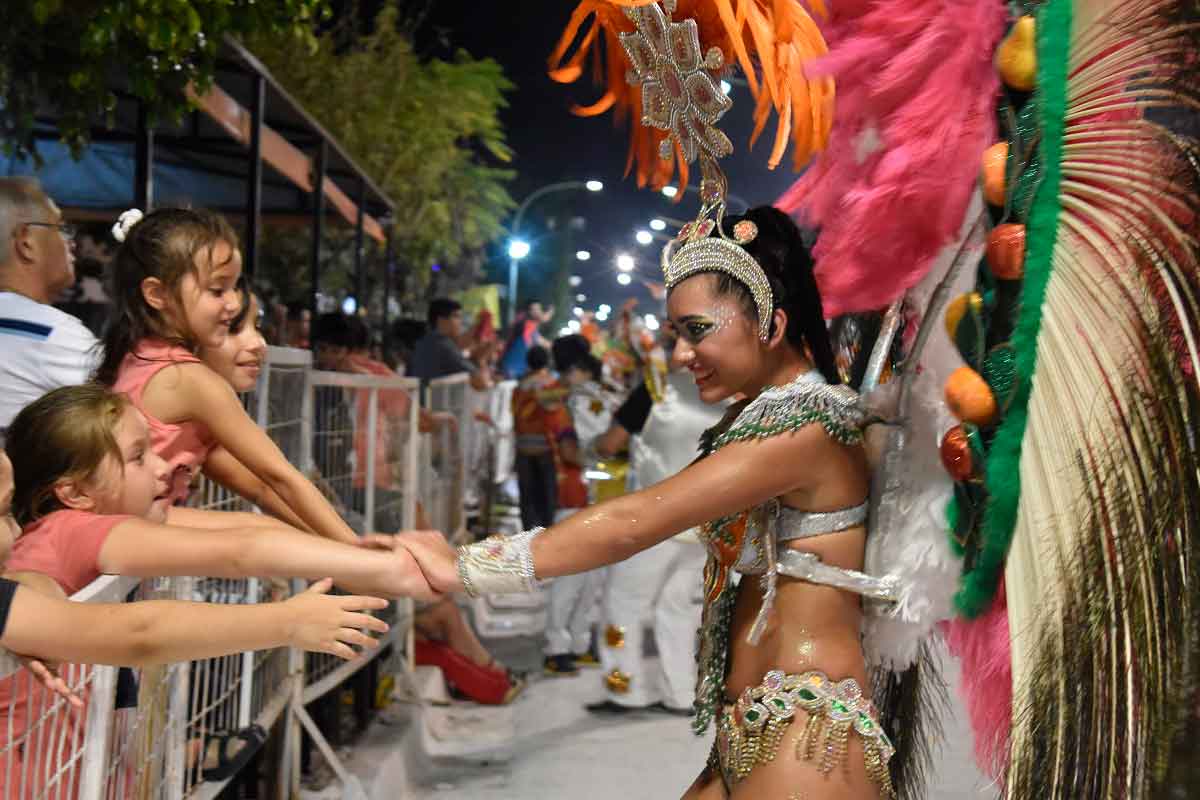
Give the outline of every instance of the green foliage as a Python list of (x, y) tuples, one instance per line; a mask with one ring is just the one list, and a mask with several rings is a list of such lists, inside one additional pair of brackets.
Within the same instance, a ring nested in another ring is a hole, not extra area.
[(118, 99), (114, 87), (125, 90), (146, 103), (152, 119), (176, 121), (190, 108), (184, 89), (191, 83), (202, 94), (211, 83), (219, 48), (224, 37), (269, 34), (287, 42), (293, 53), (315, 48), (314, 23), (328, 14), (327, 0), (272, 0), (263, 3), (244, 0), (70, 0), (4, 0), (3, 24), (0, 28), (0, 131), (7, 154), (36, 155), (35, 119), (39, 111), (50, 109), (58, 116), (59, 133), (77, 157), (88, 142), (92, 125), (110, 123)]
[(398, 3), (386, 3), (364, 35), (362, 21), (351, 16), (317, 37), (314, 49), (299, 52), (287, 38), (260, 35), (247, 43), (278, 80), (317, 118), (397, 204), (393, 231), (398, 258), (420, 285), (428, 279), (430, 265), (437, 262), (450, 267), (471, 262), (476, 252), (501, 232), (503, 219), (514, 204), (505, 186), (513, 172), (496, 165), (511, 159), (498, 113), (507, 104), (503, 94), (512, 87), (498, 63), (459, 52), (452, 61), (420, 59), (402, 28)]

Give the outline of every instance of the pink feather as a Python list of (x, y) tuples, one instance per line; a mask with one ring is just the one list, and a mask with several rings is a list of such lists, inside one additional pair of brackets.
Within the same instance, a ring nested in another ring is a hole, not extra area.
[(1002, 0), (878, 0), (840, 4), (824, 28), (830, 54), (805, 66), (808, 76), (834, 75), (838, 86), (830, 145), (776, 205), (821, 230), (813, 253), (827, 316), (882, 308), (922, 279), (939, 252), (956, 237), (974, 189), (982, 152), (996, 140), (994, 105), (999, 83), (991, 59), (1005, 26), (1007, 11)]
[(961, 670), (960, 692), (967, 708), (975, 740), (975, 758), (982, 772), (1003, 783), (1008, 754), (1012, 707), (1011, 647), (1005, 589), (1002, 581), (991, 608), (980, 617), (970, 620), (958, 617), (944, 623), (943, 630), (949, 651), (960, 660)]

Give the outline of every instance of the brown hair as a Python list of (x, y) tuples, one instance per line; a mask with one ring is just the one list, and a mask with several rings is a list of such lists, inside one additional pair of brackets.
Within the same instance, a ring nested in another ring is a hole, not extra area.
[(103, 340), (103, 357), (94, 378), (106, 386), (114, 385), (122, 361), (142, 339), (155, 337), (192, 349), (196, 343), (188, 340), (185, 334), (171, 329), (161, 313), (145, 302), (141, 285), (146, 278), (158, 278), (178, 300), (180, 284), (187, 274), (197, 275), (197, 255), (208, 250), (211, 259), (212, 250), (221, 242), (226, 242), (236, 251), (239, 245), (237, 234), (222, 216), (208, 211), (179, 208), (164, 208), (152, 212), (131, 227), (115, 255), (111, 267), (111, 295), (113, 307)]
[(86, 481), (94, 476), (109, 456), (123, 460), (115, 436), (115, 428), (130, 402), (127, 398), (95, 383), (54, 389), (20, 411), (7, 430), (5, 449), (11, 460), (14, 474), (13, 517), (23, 527), (62, 507), (55, 493), (56, 484), (63, 480)]

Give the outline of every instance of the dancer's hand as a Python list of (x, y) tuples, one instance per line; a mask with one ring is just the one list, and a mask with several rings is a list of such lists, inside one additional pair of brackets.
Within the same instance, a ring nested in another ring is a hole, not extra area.
[(292, 647), (308, 651), (328, 653), (350, 661), (358, 655), (352, 645), (367, 650), (377, 648), (379, 641), (364, 633), (362, 629), (383, 633), (389, 629), (387, 623), (363, 612), (384, 609), (388, 601), (376, 597), (328, 595), (333, 583), (332, 578), (325, 578), (313, 584), (304, 592), (280, 604), (282, 610), (286, 615), (287, 640)]
[(462, 592), (464, 588), (458, 576), (456, 552), (439, 532), (415, 531), (397, 535), (396, 540), (397, 545), (408, 550), (415, 559), (429, 584), (436, 591), (444, 593)]

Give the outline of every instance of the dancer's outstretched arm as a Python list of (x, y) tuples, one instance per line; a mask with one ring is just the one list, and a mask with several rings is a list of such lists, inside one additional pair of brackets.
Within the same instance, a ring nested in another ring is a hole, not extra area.
[[(860, 450), (833, 441), (819, 425), (811, 424), (792, 433), (727, 445), (667, 480), (643, 490), (590, 507), (553, 526), (531, 542), (535, 577), (546, 578), (581, 572), (623, 560), (686, 529), (751, 508), (779, 495), (791, 495), (813, 510), (841, 508), (861, 502), (868, 488)], [(434, 589), (447, 592), (463, 590), (453, 551), (447, 545), (427, 539), (409, 541), (402, 534), (396, 541), (414, 554)]]

